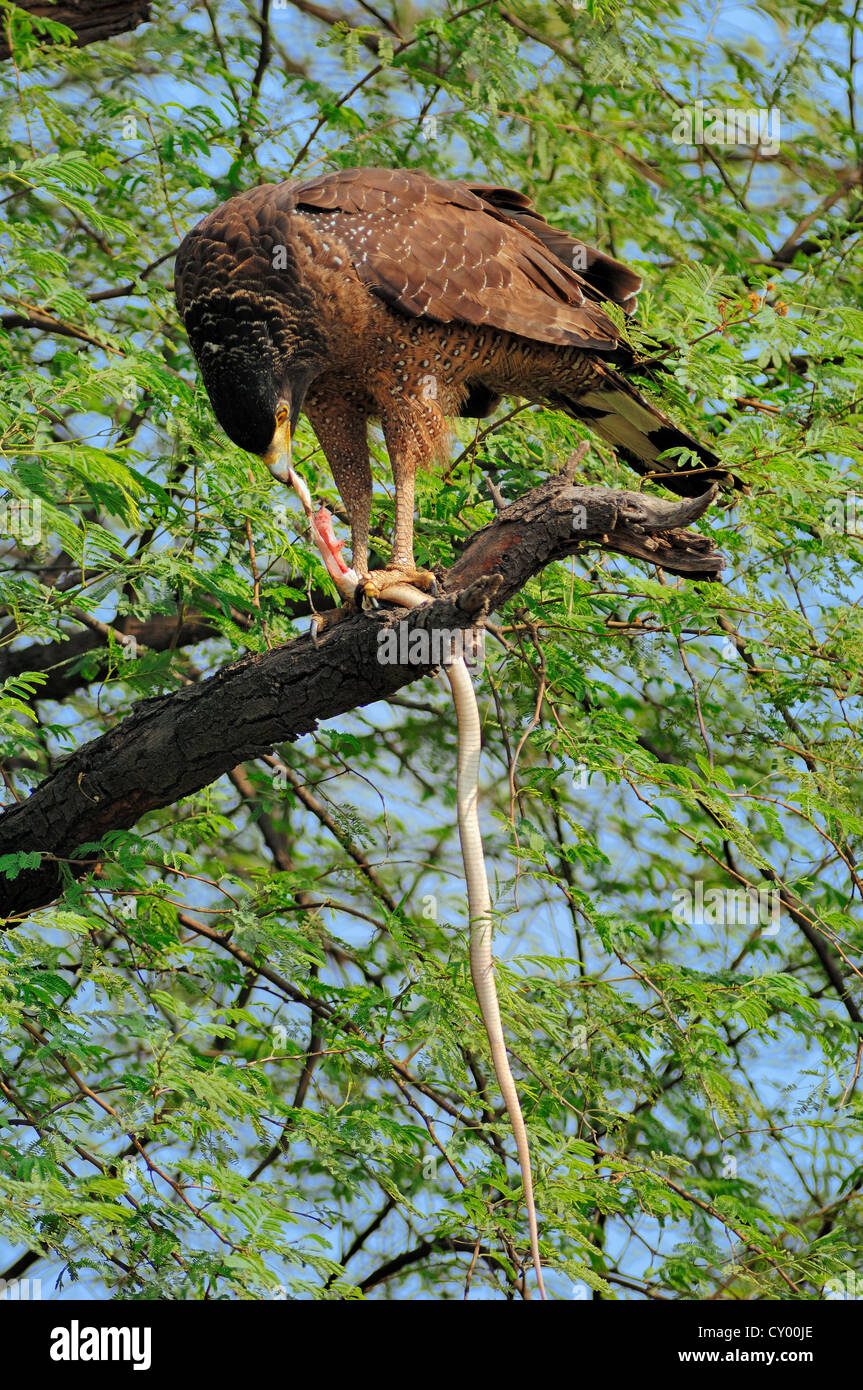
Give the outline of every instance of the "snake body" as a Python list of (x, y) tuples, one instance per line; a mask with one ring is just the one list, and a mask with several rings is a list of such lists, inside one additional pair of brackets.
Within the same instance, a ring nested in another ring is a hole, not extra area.
[[(471, 675), (463, 658), (459, 655), (444, 667), (452, 694), (458, 729), (458, 751), (456, 793), (458, 825), (467, 889), (470, 929), (470, 969), (475, 992), (489, 1044), (496, 1077), (515, 1137), (527, 1213), (531, 1251), (541, 1298), (545, 1298), (528, 1138), (516, 1086), (508, 1059), (495, 980), (493, 956), (493, 917), (478, 813), (481, 728), (476, 695)], [(428, 603), (428, 596), (407, 584), (396, 584), (384, 590), (380, 597), (410, 608)]]
[(458, 730), (457, 812), (470, 915), (470, 966), (474, 988), (489, 1044), (498, 1085), (504, 1100), (515, 1139), (527, 1211), (531, 1251), (541, 1299), (546, 1298), (542, 1272), (528, 1138), (517, 1090), (508, 1059), (495, 980), (492, 947), (493, 926), (490, 897), (478, 816), (478, 777), (481, 743), (479, 712), (473, 682), (464, 660), (460, 658), (445, 669), (452, 692)]
[[(527, 1213), (531, 1253), (541, 1298), (546, 1299), (541, 1262), (528, 1137), (516, 1086), (508, 1059), (495, 980), (493, 956), (493, 918), (478, 811), (481, 728), (474, 684), (464, 659), (458, 655), (444, 667), (451, 689), (458, 729), (458, 751), (456, 792), (458, 827), (467, 888), (470, 929), (470, 965), (472, 980), (491, 1053), (496, 1078), (515, 1137)], [(328, 570), (344, 598), (350, 598), (359, 581), (356, 573), (345, 565), (332, 530), (330, 514), (323, 508), (315, 515), (307, 485), (291, 466), (281, 480), (294, 488), (300, 498), (314, 537)], [(381, 593), (381, 598), (409, 609), (429, 603), (429, 597), (407, 583), (395, 583)]]

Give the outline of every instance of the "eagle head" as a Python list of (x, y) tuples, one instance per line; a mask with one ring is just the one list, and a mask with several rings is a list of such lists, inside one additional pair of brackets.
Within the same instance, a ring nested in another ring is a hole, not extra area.
[(221, 427), (236, 446), (264, 458), (274, 446), (278, 432), (286, 417), (293, 433), (309, 383), (322, 367), (307, 342), (287, 333), (285, 323), (273, 321), (238, 295), (228, 301), (211, 296), (204, 305), (196, 304), (186, 317), (186, 325), (212, 408)]

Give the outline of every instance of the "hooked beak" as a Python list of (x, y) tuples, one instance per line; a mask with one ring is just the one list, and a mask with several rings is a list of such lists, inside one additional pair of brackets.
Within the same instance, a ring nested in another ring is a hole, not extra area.
[(262, 459), (273, 475), (290, 487), (289, 471), (291, 466), (291, 425), (290, 410), (286, 402), (279, 402), (276, 412), (276, 428), (270, 444)]

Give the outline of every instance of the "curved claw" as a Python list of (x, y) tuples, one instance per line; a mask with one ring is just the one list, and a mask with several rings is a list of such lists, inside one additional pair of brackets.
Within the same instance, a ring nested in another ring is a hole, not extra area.
[(388, 590), (393, 590), (405, 585), (431, 597), (436, 597), (439, 591), (435, 577), (430, 571), (418, 569), (412, 566), (394, 564), (371, 572), (361, 577), (357, 585), (354, 596), (358, 606), (377, 607), (379, 598), (385, 596)]
[(361, 611), (375, 610), (380, 608), (380, 604), (374, 593), (369, 592), (368, 587), (368, 576), (359, 580), (354, 592), (353, 597), (353, 601), (356, 607)]
[(315, 647), (319, 646), (322, 639), (331, 628), (353, 616), (356, 610), (350, 603), (338, 608), (315, 613), (311, 616), (309, 632), (312, 642)]

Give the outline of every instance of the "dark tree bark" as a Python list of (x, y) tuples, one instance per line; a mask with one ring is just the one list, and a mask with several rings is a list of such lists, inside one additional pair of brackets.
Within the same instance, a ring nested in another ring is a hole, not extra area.
[(703, 514), (717, 493), (715, 487), (699, 498), (670, 503), (639, 494), (573, 485), (575, 458), (562, 471), (501, 512), (494, 522), (473, 536), (456, 564), (441, 579), (442, 597), (408, 614), (399, 609), (356, 615), (330, 629), (317, 647), (307, 635), (268, 652), (244, 657), (210, 678), (171, 694), (142, 700), (118, 726), (75, 752), (25, 800), (0, 815), (0, 854), (39, 851), (43, 856), (39, 867), (0, 881), (0, 917), (10, 920), (51, 902), (61, 890), (63, 863), (76, 875), (98, 863), (97, 856), (74, 857), (79, 846), (99, 840), (107, 831), (130, 828), (145, 813), (171, 804), (216, 780), (239, 763), (271, 752), (273, 746), (313, 730), (319, 722), (391, 695), (433, 669), (434, 655), (427, 664), (381, 662), (381, 630), (403, 621), (410, 633), (423, 628), (429, 634), (469, 629), (482, 623), (487, 612), (503, 604), (548, 563), (591, 545), (647, 559), (672, 572), (703, 579), (716, 579), (724, 563), (706, 536), (679, 529)]
[[(150, 0), (75, 0), (71, 3), (65, 0), (53, 4), (50, 0), (17, 0), (17, 6), (36, 17), (48, 19), (64, 25), (75, 32), (77, 46), (82, 47), (99, 40), (106, 39), (135, 28), (150, 19)], [(0, 60), (7, 60), (11, 55), (6, 28), (0, 25)]]

